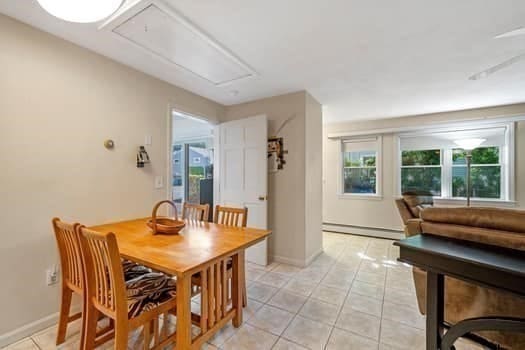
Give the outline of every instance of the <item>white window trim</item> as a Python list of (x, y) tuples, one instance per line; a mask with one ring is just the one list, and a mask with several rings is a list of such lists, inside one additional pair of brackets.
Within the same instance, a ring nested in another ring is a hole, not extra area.
[[(379, 200), (383, 199), (382, 192), (383, 188), (382, 183), (382, 175), (383, 161), (382, 157), (383, 143), (382, 135), (376, 135), (363, 138), (341, 138), (339, 156), (336, 169), (338, 189), (337, 190), (339, 199), (348, 199), (352, 200), (356, 199), (361, 200)], [(344, 143), (350, 139), (355, 142), (369, 142), (374, 141), (377, 143), (376, 150), (377, 154), (376, 159), (376, 193), (372, 194), (356, 193), (344, 193), (344, 179), (343, 175), (344, 163), (344, 159), (343, 155), (344, 151)]]
[[(484, 199), (476, 198), (471, 198), (471, 206), (485, 206), (507, 208), (512, 208), (517, 207), (517, 202), (513, 200)], [(454, 198), (434, 197), (434, 203), (439, 206), (462, 206), (466, 205), (466, 198)]]
[[(487, 124), (480, 127), (477, 125), (470, 126), (462, 124), (461, 129), (472, 129), (470, 130), (503, 127), (506, 129), (505, 134), (505, 145), (500, 148), (500, 162), (502, 170), (501, 177), (505, 179), (502, 183), (501, 191), (504, 194), (502, 199), (472, 198), (472, 205), (486, 205), (506, 207), (513, 207), (517, 205), (515, 198), (515, 136), (516, 122)], [(434, 197), (435, 204), (450, 205), (459, 205), (466, 202), (466, 198), (451, 197), (451, 188), (452, 190), (451, 177), (452, 163), (451, 150), (442, 150), (442, 190), (441, 197)], [(395, 162), (394, 181), (397, 197), (401, 197), (401, 138), (408, 136), (421, 136), (439, 132), (459, 130), (455, 128), (445, 129), (441, 128), (437, 128), (431, 131), (421, 131), (402, 133), (396, 134), (394, 139), (395, 145), (393, 152), (393, 158)]]

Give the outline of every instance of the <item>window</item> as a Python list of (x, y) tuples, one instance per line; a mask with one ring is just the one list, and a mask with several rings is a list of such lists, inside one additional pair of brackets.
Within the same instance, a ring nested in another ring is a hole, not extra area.
[(511, 174), (513, 167), (513, 158), (511, 154), (514, 141), (513, 123), (491, 126), (481, 127), (477, 129), (429, 131), (399, 135), (399, 187), (400, 193), (409, 192), (429, 193), (436, 197), (449, 198), (465, 198), (467, 194), (467, 163), (466, 152), (458, 147), (454, 140), (458, 140), (470, 138), (480, 138), (485, 140), (479, 148), (472, 151), (471, 174), (471, 188), (472, 198), (491, 200), (512, 200)]
[(376, 180), (377, 176), (376, 161), (377, 156), (375, 151), (361, 151), (359, 152), (345, 152), (344, 169), (344, 193), (357, 193), (376, 194)]
[(431, 150), (408, 150), (402, 151), (401, 178), (401, 187), (402, 193), (409, 192), (429, 192), (434, 196), (441, 196), (442, 160), (440, 148)]
[[(500, 147), (482, 147), (472, 151), (471, 174), (472, 197), (477, 198), (501, 198), (501, 177), (502, 169), (500, 159)], [(466, 197), (466, 177), (467, 173), (466, 158), (466, 152), (460, 149), (453, 149), (452, 154), (452, 197)]]
[(342, 193), (346, 195), (379, 195), (379, 179), (378, 168), (379, 162), (379, 143), (380, 137), (376, 137), (371, 139), (352, 139), (343, 141), (342, 163)]

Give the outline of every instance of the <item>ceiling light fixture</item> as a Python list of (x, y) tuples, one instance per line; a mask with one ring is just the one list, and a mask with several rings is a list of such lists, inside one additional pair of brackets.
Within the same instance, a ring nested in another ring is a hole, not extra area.
[(473, 138), (469, 139), (463, 139), (454, 141), (459, 147), (466, 151), (471, 151), (475, 149), (481, 145), (482, 143), (486, 141), (486, 139), (476, 138)]
[(125, 0), (41, 0), (37, 0), (41, 7), (53, 16), (70, 22), (83, 23), (88, 23), (97, 22), (108, 17), (116, 11), (122, 4)]
[(525, 27), (522, 27), (511, 31), (500, 34), (494, 37), (494, 39), (498, 39), (512, 37), (516, 36), (525, 35)]
[[(487, 77), (499, 71), (520, 61), (525, 59), (525, 53), (521, 54), (513, 57), (485, 70), (475, 74), (469, 77), (469, 80), (479, 80)], [(493, 39), (499, 39), (525, 35), (525, 26), (517, 29), (497, 35)]]
[(523, 53), (523, 54), (513, 57), (503, 62), (485, 70), (481, 72), (475, 74), (469, 77), (469, 80), (479, 80), (487, 77), (492, 74), (496, 73), (496, 72), (516, 63), (521, 60), (525, 59), (525, 53)]

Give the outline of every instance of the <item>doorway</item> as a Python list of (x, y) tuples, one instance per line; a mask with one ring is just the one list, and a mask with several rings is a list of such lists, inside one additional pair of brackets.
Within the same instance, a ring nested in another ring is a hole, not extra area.
[[(172, 163), (171, 198), (175, 203), (180, 214), (182, 210), (182, 204), (185, 202), (193, 204), (209, 204), (211, 209), (213, 208), (213, 190), (214, 136), (213, 134), (214, 126), (206, 121), (175, 110), (172, 113), (172, 134), (171, 157)], [(210, 221), (213, 209), (210, 210)]]
[[(210, 204), (209, 221), (213, 221), (214, 204), (248, 209), (248, 226), (254, 228), (267, 229), (267, 139), (268, 122), (265, 115), (254, 116), (215, 125), (205, 120), (173, 109), (171, 116), (172, 120), (170, 153), (171, 163), (170, 172), (171, 184), (169, 196), (175, 203), (178, 213), (181, 213), (183, 203)], [(268, 264), (268, 243), (266, 239), (246, 250), (246, 260), (264, 266)]]

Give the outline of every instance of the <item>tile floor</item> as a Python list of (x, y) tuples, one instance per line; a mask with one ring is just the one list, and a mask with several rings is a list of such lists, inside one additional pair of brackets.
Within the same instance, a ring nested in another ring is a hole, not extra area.
[[(266, 267), (248, 264), (247, 268), (248, 306), (245, 310), (243, 327), (236, 329), (230, 324), (213, 337), (202, 349), (243, 350), (302, 350), (306, 349), (347, 350), (425, 350), (425, 318), (419, 314), (410, 267), (396, 261), (398, 250), (392, 245), (394, 241), (330, 233), (324, 233), (324, 252), (309, 266), (303, 269), (283, 264), (273, 263)], [(56, 328), (52, 327), (6, 348), (4, 350), (41, 350), (56, 349), (54, 343)], [(58, 348), (69, 350), (78, 349), (79, 337), (79, 326), (77, 322), (70, 330), (67, 343)], [(141, 337), (138, 331), (130, 335), (130, 349), (142, 349)], [(460, 344), (456, 344), (457, 350), (479, 350), (483, 348), (462, 340)], [(198, 298), (194, 299), (193, 307), (198, 310)], [(113, 347), (110, 343), (105, 345), (104, 349)]]

